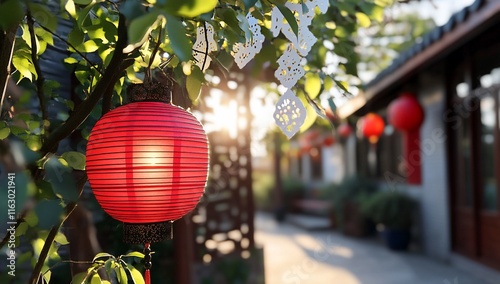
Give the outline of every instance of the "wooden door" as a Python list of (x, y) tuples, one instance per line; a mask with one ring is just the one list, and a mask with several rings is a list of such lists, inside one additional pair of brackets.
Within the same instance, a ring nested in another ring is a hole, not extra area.
[(498, 239), (500, 235), (500, 196), (499, 192), (500, 162), (499, 104), (500, 84), (486, 88), (478, 88), (466, 95), (457, 92), (457, 96), (464, 99), (455, 100), (456, 106), (466, 111), (461, 113), (455, 112), (457, 116), (456, 123), (451, 125), (450, 162), (450, 183), (451, 187), (453, 248), (456, 252), (494, 267), (500, 269), (500, 243)]

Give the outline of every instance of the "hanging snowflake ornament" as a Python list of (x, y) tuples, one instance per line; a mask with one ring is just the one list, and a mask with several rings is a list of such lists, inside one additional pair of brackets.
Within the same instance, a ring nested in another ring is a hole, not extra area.
[(306, 73), (300, 63), (301, 62), (301, 58), (295, 49), (294, 49), (292, 44), (289, 44), (286, 50), (278, 60), (278, 68), (275, 72), (275, 77), (279, 80), (281, 84), (287, 88), (293, 87), (300, 78)]
[(280, 98), (277, 103), (275, 111), (273, 115), (276, 123), (280, 128), (285, 135), (290, 139), (292, 137), (298, 132), (305, 121), (306, 117), (306, 109), (300, 99), (296, 97), (294, 93), (290, 90), (287, 90)]
[(252, 34), (252, 38), (247, 40), (244, 44), (240, 43), (237, 43), (234, 45), (232, 54), (238, 67), (241, 69), (261, 50), (263, 42), (265, 38), (261, 32), (261, 28), (256, 18), (254, 18), (249, 12), (246, 17)]
[(211, 58), (209, 55), (209, 53), (217, 50), (217, 44), (214, 38), (214, 34), (215, 34), (213, 26), (205, 22), (204, 21), (204, 26), (197, 27), (197, 37), (195, 42), (193, 46), (193, 57), (196, 65), (203, 71), (207, 69), (211, 62)]

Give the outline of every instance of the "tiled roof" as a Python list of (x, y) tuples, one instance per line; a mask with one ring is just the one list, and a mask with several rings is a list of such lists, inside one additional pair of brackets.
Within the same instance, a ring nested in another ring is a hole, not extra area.
[(476, 0), (474, 3), (458, 12), (453, 15), (445, 25), (436, 28), (424, 35), (421, 42), (414, 45), (399, 55), (391, 64), (391, 65), (382, 71), (372, 80), (365, 85), (365, 89), (370, 87), (376, 84), (389, 74), (394, 72), (405, 63), (419, 53), (434, 43), (440, 40), (443, 36), (451, 31), (459, 24), (465, 21), (475, 12), (480, 9), (482, 5), (487, 1), (485, 0)]

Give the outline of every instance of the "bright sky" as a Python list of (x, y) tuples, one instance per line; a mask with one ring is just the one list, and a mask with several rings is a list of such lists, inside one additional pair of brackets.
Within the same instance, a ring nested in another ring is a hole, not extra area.
[(419, 0), (421, 1), (416, 1), (405, 4), (400, 4), (393, 8), (395, 12), (399, 9), (405, 11), (418, 10), (422, 16), (422, 17), (429, 18), (429, 17), (433, 18), (437, 25), (440, 26), (446, 24), (446, 23), (453, 13), (457, 12), (467, 6), (471, 5), (475, 0)]

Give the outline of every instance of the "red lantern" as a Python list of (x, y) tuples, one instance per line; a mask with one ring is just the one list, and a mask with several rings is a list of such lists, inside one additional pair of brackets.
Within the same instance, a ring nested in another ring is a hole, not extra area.
[(347, 123), (342, 123), (337, 129), (337, 130), (339, 134), (342, 138), (346, 138), (350, 136), (352, 132), (352, 127)]
[(323, 145), (329, 147), (327, 146), (331, 146), (336, 142), (334, 137), (331, 135), (326, 136), (323, 140)]
[(421, 126), (424, 118), (424, 113), (422, 108), (415, 96), (409, 93), (404, 93), (397, 99), (392, 102), (388, 107), (388, 122), (392, 125), (397, 129), (401, 131), (409, 131), (417, 129)]
[(385, 124), (382, 118), (378, 115), (374, 113), (369, 113), (364, 117), (362, 118), (361, 125), (361, 130), (364, 136), (368, 138), (371, 143), (376, 143), (382, 134), (384, 130)]
[(171, 223), (194, 209), (203, 194), (207, 179), (209, 158), (207, 137), (200, 122), (190, 113), (179, 107), (170, 104), (170, 98), (159, 101), (151, 101), (147, 98), (119, 107), (107, 113), (97, 122), (92, 131), (88, 142), (86, 168), (90, 184), (97, 200), (105, 211), (117, 220), (124, 222), (125, 241), (131, 243), (149, 243), (159, 241), (172, 236)]
[(405, 168), (409, 169), (407, 173), (407, 183), (412, 184), (420, 184), (421, 180), (421, 168), (420, 145), (420, 133), (419, 129), (424, 119), (424, 113), (423, 109), (414, 95), (410, 93), (403, 93), (400, 97), (393, 101), (388, 107), (388, 117), (389, 123), (393, 125), (398, 130), (403, 132), (403, 146), (405, 158)]

